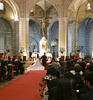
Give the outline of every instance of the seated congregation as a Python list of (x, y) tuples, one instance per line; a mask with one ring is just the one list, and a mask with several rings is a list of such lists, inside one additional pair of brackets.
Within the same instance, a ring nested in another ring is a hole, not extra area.
[[(65, 60), (60, 58), (60, 60), (58, 61), (54, 58), (53, 58), (50, 63), (49, 63), (44, 66), (47, 71), (47, 73), (45, 77), (44, 76), (43, 81), (46, 81), (47, 85), (47, 89), (48, 88), (45, 94), (45, 96), (47, 92), (48, 98), (48, 100), (93, 100), (93, 60), (91, 59), (65, 59)], [(11, 61), (11, 59), (7, 60), (0, 60), (1, 65), (0, 66), (0, 82), (7, 80), (10, 80), (14, 78), (14, 75), (23, 74), (24, 74), (24, 65), (25, 63), (21, 60), (23, 59), (14, 59), (14, 57)]]
[(86, 59), (88, 60), (81, 59), (77, 59), (75, 60), (71, 59), (67, 59), (64, 61), (60, 60), (59, 62), (54, 60), (54, 58), (51, 63), (48, 66), (47, 73), (43, 80), (44, 81), (46, 81), (48, 90), (46, 91), (45, 96), (47, 92), (48, 98), (48, 100), (93, 100), (93, 63), (92, 59)]
[(5, 59), (0, 59), (0, 82), (4, 82), (6, 80), (10, 80), (14, 78), (14, 75), (23, 74), (24, 74), (24, 65), (25, 63), (21, 60), (23, 59), (18, 59), (12, 58), (12, 61), (11, 58), (7, 59), (9, 60)]

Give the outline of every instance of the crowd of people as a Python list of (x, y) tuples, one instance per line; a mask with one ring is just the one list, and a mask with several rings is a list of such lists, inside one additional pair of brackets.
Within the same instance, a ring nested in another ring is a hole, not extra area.
[(0, 59), (0, 82), (4, 82), (6, 80), (10, 80), (14, 78), (14, 75), (23, 74), (24, 74), (24, 65), (25, 63), (21, 60), (23, 59), (18, 59), (12, 58), (12, 61), (9, 57), (8, 61), (7, 59)]
[(93, 60), (91, 59), (77, 59), (73, 60), (75, 59), (70, 59), (62, 60), (62, 59), (58, 62), (53, 59), (51, 62), (52, 63), (48, 65), (47, 76), (47, 77), (51, 75), (54, 78), (50, 79), (52, 78), (45, 79), (47, 82), (48, 92), (47, 90), (48, 94), (48, 100), (93, 100)]
[[(50, 64), (49, 63), (46, 76), (49, 77), (44, 80), (47, 82), (48, 92), (47, 90), (48, 96), (48, 100), (93, 100), (93, 59), (69, 59), (69, 58), (65, 60), (61, 59), (58, 61), (57, 61), (53, 58)], [(16, 59), (12, 58), (14, 59), (4, 60), (0, 59), (0, 82), (5, 81), (6, 79), (10, 80), (13, 79), (14, 75), (23, 74), (24, 72), (24, 61), (23, 63), (22, 59)], [(42, 64), (44, 67), (47, 66), (46, 61), (47, 58), (45, 54), (41, 57), (42, 61)]]

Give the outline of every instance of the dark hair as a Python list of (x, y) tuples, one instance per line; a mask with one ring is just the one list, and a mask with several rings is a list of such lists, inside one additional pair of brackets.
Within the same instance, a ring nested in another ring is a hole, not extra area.
[(5, 63), (3, 59), (1, 62), (1, 67), (4, 67), (5, 65)]
[(87, 69), (90, 69), (88, 70), (93, 72), (93, 64), (91, 64), (87, 66)]
[(64, 77), (70, 80), (73, 79), (74, 76), (73, 75), (71, 72), (66, 72), (64, 75)]
[(93, 72), (88, 72), (87, 75), (86, 80), (89, 81), (92, 86), (93, 86)]
[(60, 77), (59, 72), (56, 68), (55, 70), (55, 67), (51, 67), (51, 68), (47, 70), (47, 75), (49, 75), (49, 74), (53, 76)]
[(81, 66), (79, 64), (75, 64), (74, 66), (75, 72), (80, 72), (81, 70)]
[(60, 80), (57, 86), (54, 98), (53, 100), (77, 100), (77, 99), (75, 95), (69, 80), (67, 78), (64, 78), (60, 79)]
[(87, 76), (89, 72), (85, 71), (82, 76), (84, 79), (85, 82), (87, 78)]

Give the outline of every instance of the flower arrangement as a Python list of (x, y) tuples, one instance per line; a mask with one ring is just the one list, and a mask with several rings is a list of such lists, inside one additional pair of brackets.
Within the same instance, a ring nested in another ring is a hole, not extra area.
[(39, 83), (40, 88), (39, 89), (40, 95), (38, 96), (43, 98), (44, 96), (44, 94), (43, 96), (45, 89), (47, 82), (43, 80), (42, 79), (42, 83)]
[(54, 50), (57, 44), (55, 40), (54, 40), (52, 41), (51, 42), (51, 46), (53, 49)]
[(56, 47), (56, 45), (57, 45), (55, 40), (53, 40), (52, 42), (51, 40), (51, 45), (52, 47)]
[(78, 53), (79, 51), (80, 53), (81, 47), (80, 45), (76, 45), (75, 49)]
[(36, 44), (36, 41), (33, 41), (32, 44), (34, 46), (36, 46), (37, 42)]
[(65, 48), (62, 48), (61, 46), (60, 51), (62, 53), (66, 52), (65, 51)]
[(5, 47), (6, 51), (9, 52), (10, 52), (11, 48), (11, 47), (8, 43)]
[[(42, 78), (42, 83), (39, 83), (39, 86), (40, 86), (39, 92), (41, 92), (39, 97), (42, 97), (43, 99), (44, 95), (48, 95), (48, 90), (45, 89), (46, 86), (47, 85), (47, 81), (51, 81), (51, 80), (56, 78), (49, 74), (49, 75), (46, 75), (44, 78)], [(43, 95), (43, 94), (45, 94)]]
[(24, 51), (24, 47), (20, 47), (19, 50), (20, 53), (23, 53)]

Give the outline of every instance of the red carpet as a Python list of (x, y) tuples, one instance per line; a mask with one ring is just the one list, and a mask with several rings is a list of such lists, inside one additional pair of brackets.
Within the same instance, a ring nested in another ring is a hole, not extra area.
[(40, 87), (39, 88), (39, 83), (41, 83), (42, 79), (46, 74), (46, 70), (38, 71), (34, 70), (36, 71), (30, 71), (19, 78), (11, 83), (0, 89), (0, 100), (41, 100), (43, 99), (39, 97), (39, 93), (40, 94), (38, 91)]

